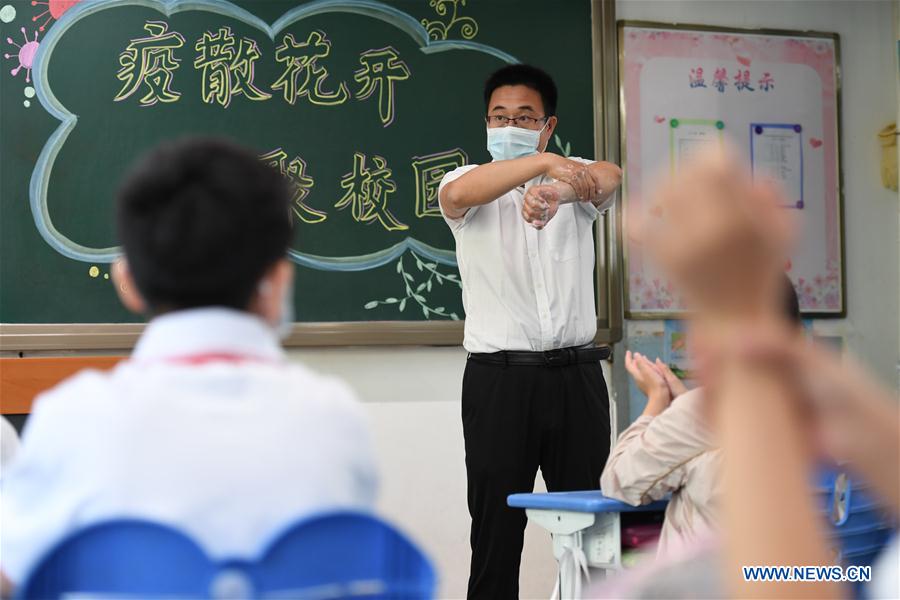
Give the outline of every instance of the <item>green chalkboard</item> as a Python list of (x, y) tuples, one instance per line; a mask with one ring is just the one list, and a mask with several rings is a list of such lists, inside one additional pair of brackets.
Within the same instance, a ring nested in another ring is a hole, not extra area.
[(12, 1), (0, 20), (6, 58), (0, 82), (0, 324), (139, 322), (119, 305), (108, 278), (109, 262), (118, 254), (112, 218), (114, 187), (134, 157), (161, 140), (190, 133), (219, 134), (239, 139), (277, 167), (295, 184), (296, 235), (290, 253), (297, 264), (296, 313), (300, 322), (435, 321), (464, 318), (452, 236), (436, 209), (436, 183), (445, 169), (486, 160), (481, 89), (486, 74), (510, 61), (532, 62), (555, 74), (560, 90), (558, 142), (576, 155), (594, 155), (590, 1), (436, 0), (358, 0), (278, 1), (52, 0), (48, 2)]

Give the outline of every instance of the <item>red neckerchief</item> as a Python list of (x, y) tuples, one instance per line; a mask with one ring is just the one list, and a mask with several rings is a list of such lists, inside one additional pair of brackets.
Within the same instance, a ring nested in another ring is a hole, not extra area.
[(164, 362), (195, 366), (218, 362), (231, 363), (233, 364), (251, 362), (264, 363), (271, 363), (271, 360), (251, 355), (240, 354), (224, 352), (208, 352), (172, 357), (164, 359)]

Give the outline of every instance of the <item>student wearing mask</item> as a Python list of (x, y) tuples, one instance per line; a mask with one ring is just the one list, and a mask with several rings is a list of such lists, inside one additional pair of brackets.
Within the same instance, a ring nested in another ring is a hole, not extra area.
[(290, 195), (281, 176), (248, 151), (219, 139), (191, 138), (159, 146), (140, 161), (121, 186), (117, 201), (117, 226), (125, 257), (113, 271), (116, 290), (126, 307), (151, 318), (131, 357), (109, 372), (84, 371), (37, 398), (19, 453), (3, 481), (2, 570), (14, 584), (22, 581), (42, 553), (73, 530), (112, 517), (141, 517), (173, 526), (196, 538), (213, 557), (251, 557), (281, 528), (304, 515), (340, 507), (369, 508), (375, 500), (375, 470), (370, 435), (353, 393), (344, 383), (288, 361), (278, 341), (289, 321), (294, 270), (286, 255), (292, 234)]
[(613, 164), (564, 157), (545, 151), (558, 122), (556, 85), (547, 73), (527, 65), (510, 65), (489, 76), (484, 91), (487, 144), (493, 162), (461, 167), (443, 177), (439, 191), (440, 207), (455, 239), (466, 313), (464, 346), (470, 353), (463, 380), (462, 411), (466, 456), (472, 552), (468, 597), (498, 600), (517, 597), (520, 558), (526, 518), (523, 512), (505, 506), (510, 493), (531, 491), (539, 467), (549, 490), (595, 489), (609, 450), (609, 405), (600, 361), (608, 356), (608, 349), (592, 347), (597, 328), (594, 292), (594, 220), (610, 204), (621, 179), (621, 170)]

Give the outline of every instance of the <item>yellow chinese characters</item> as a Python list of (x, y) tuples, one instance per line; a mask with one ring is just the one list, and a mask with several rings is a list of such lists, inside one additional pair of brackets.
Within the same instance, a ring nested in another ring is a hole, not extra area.
[(120, 101), (129, 97), (143, 87), (145, 92), (139, 101), (141, 106), (151, 106), (159, 102), (168, 103), (177, 101), (181, 94), (170, 89), (174, 70), (179, 67), (180, 60), (174, 57), (174, 51), (184, 45), (185, 39), (180, 33), (168, 31), (168, 24), (161, 21), (147, 21), (143, 28), (149, 33), (148, 37), (133, 39), (119, 57), (120, 68), (116, 76), (123, 83), (123, 87), (115, 97), (114, 101)]
[(254, 67), (261, 54), (255, 41), (248, 38), (241, 39), (239, 45), (235, 45), (235, 39), (229, 27), (221, 27), (217, 33), (205, 32), (195, 44), (195, 50), (199, 53), (194, 62), (194, 67), (202, 69), (202, 100), (207, 103), (217, 103), (224, 107), (229, 106), (232, 96), (243, 93), (248, 99), (255, 101), (266, 100), (272, 96), (254, 85)]

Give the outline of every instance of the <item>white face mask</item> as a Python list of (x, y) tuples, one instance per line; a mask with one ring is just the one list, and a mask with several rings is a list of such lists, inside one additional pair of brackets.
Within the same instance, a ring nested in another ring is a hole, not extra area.
[[(279, 318), (277, 323), (269, 322), (269, 326), (273, 329), (279, 340), (283, 341), (290, 335), (295, 317), (294, 308), (294, 292), (293, 285), (285, 285), (282, 295), (280, 306)], [(259, 293), (265, 295), (271, 294), (272, 287), (269, 282), (262, 282), (259, 287)]]
[(294, 302), (294, 292), (293, 281), (291, 284), (285, 286), (282, 298), (281, 312), (279, 322), (275, 329), (276, 333), (281, 341), (287, 340), (292, 330), (293, 323), (295, 319)]
[(510, 126), (487, 129), (487, 148), (494, 160), (507, 160), (537, 154), (541, 135), (547, 123), (539, 130), (533, 130)]

